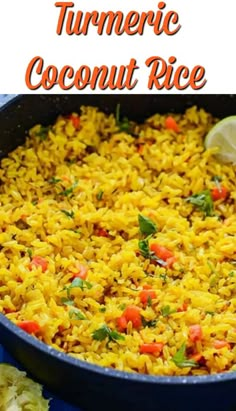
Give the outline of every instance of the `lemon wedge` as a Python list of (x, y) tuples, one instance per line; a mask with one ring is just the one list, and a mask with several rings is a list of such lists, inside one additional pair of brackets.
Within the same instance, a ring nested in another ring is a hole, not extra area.
[(236, 164), (236, 116), (229, 116), (220, 121), (210, 130), (205, 139), (205, 146), (207, 149), (217, 147), (219, 151), (214, 155), (218, 160), (224, 163), (231, 163)]

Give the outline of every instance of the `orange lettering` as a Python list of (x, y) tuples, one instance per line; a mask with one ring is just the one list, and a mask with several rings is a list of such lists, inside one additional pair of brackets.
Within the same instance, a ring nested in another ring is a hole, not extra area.
[(61, 8), (58, 21), (56, 33), (59, 35), (61, 35), (67, 11), (68, 8), (74, 7), (74, 3), (72, 2), (56, 2), (55, 5), (57, 7), (61, 7)]
[[(172, 56), (168, 59), (168, 65), (165, 60), (159, 56), (154, 56), (147, 59), (145, 63), (147, 67), (151, 67), (151, 71), (149, 77), (148, 84), (148, 88), (151, 89), (154, 87), (159, 90), (165, 89), (168, 90), (172, 89), (174, 87), (178, 90), (182, 90), (186, 89), (190, 87), (195, 90), (202, 88), (206, 83), (207, 79), (204, 79), (205, 73), (204, 67), (200, 66), (194, 66), (191, 71), (186, 65), (181, 65), (174, 70), (173, 64), (175, 64), (177, 60), (176, 57)], [(198, 82), (202, 82), (201, 83), (197, 85)]]
[(33, 85), (31, 79), (32, 74), (35, 67), (36, 65), (36, 74), (40, 75), (42, 73), (43, 67), (44, 62), (42, 58), (38, 56), (35, 56), (30, 62), (27, 68), (25, 76), (25, 80), (27, 87), (31, 90), (36, 90), (40, 88), (41, 86), (41, 80), (37, 85)]

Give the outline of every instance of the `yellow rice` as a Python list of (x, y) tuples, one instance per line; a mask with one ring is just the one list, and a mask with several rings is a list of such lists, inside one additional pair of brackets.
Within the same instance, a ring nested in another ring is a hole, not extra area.
[[(113, 115), (107, 115), (92, 107), (81, 107), (79, 131), (68, 118), (60, 117), (42, 142), (38, 135), (40, 125), (33, 128), (24, 146), (19, 147), (2, 160), (0, 172), (0, 311), (15, 323), (25, 320), (35, 320), (41, 326), (36, 338), (79, 359), (120, 370), (158, 375), (196, 375), (236, 370), (236, 271), (233, 264), (236, 259), (235, 167), (217, 162), (214, 157), (214, 150), (204, 150), (204, 137), (216, 120), (203, 110), (192, 107), (182, 115), (174, 115), (180, 129), (179, 134), (165, 128), (166, 115), (157, 114), (135, 129), (136, 137), (119, 131)], [(137, 253), (139, 237), (138, 213), (151, 218), (159, 228), (153, 239), (173, 252), (177, 259), (172, 268), (157, 265)], [(128, 305), (139, 305), (144, 321), (157, 320), (154, 327), (144, 326), (136, 330), (130, 321), (122, 341), (97, 341), (92, 338), (93, 332), (106, 324), (113, 330), (117, 330), (117, 319)], [(228, 201), (214, 201), (215, 216), (205, 217), (202, 212), (185, 200), (189, 195), (215, 187), (212, 178), (215, 174), (222, 177), (222, 184), (228, 188), (230, 195)], [(89, 289), (73, 288), (70, 293), (75, 305), (87, 319), (81, 321), (69, 316), (72, 307), (62, 303), (67, 296), (65, 287), (71, 283), (78, 262), (89, 268), (86, 280), (93, 286)], [(201, 353), (206, 363), (197, 368), (180, 368), (171, 360), (183, 344), (187, 344), (186, 356)], [(145, 307), (140, 301), (140, 292), (147, 283), (156, 293), (155, 305)], [(140, 344), (159, 342), (165, 344), (161, 355), (140, 354)], [(43, 273), (40, 268), (29, 269), (31, 254), (44, 257), (48, 263), (48, 269)], [(189, 339), (189, 326), (201, 324), (203, 339), (193, 344)], [(214, 340), (226, 341), (231, 344), (221, 349), (214, 348)], [(161, 309), (169, 305), (173, 313), (163, 317)], [(73, 196), (59, 194), (73, 186)], [(102, 228), (108, 233), (108, 237), (98, 236), (98, 230)], [(187, 303), (187, 311), (178, 312), (179, 306)], [(63, 181), (53, 184), (48, 181), (54, 177)], [(74, 213), (72, 219), (60, 210)]]

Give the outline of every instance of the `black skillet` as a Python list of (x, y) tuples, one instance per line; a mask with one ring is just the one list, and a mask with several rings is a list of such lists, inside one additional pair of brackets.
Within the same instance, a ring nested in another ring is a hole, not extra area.
[[(58, 394), (64, 399), (68, 400), (79, 406), (85, 411), (200, 411), (236, 411), (236, 373), (226, 373), (197, 377), (156, 377), (119, 372), (112, 369), (103, 368), (77, 360), (65, 354), (58, 352), (22, 331), (5, 317), (0, 314), (0, 342), (4, 345), (11, 355), (19, 361), (33, 377), (41, 382), (48, 388)], [(46, 125), (53, 122), (58, 114), (68, 114), (74, 111), (78, 111), (81, 105), (95, 105), (108, 112), (114, 112), (117, 103), (121, 103), (122, 113), (131, 119), (139, 121), (156, 112), (164, 113), (170, 111), (182, 112), (194, 104), (204, 108), (220, 118), (236, 114), (236, 96), (232, 95), (188, 95), (165, 95), (161, 96), (143, 95), (76, 95), (67, 96), (51, 95), (29, 95), (17, 97), (0, 110), (0, 156), (4, 157), (9, 152), (24, 141), (26, 131), (37, 122)]]

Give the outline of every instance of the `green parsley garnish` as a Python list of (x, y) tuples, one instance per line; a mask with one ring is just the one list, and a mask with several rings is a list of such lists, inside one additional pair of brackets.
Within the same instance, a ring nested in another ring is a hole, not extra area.
[(33, 254), (33, 253), (32, 249), (28, 248), (27, 250), (27, 254), (28, 254), (31, 259)]
[(216, 315), (215, 314), (215, 312), (211, 311), (205, 311), (206, 316), (208, 314), (212, 316)]
[(106, 312), (106, 307), (101, 307), (100, 306), (99, 311), (103, 313)]
[(166, 282), (168, 277), (167, 274), (160, 274), (160, 278), (161, 278), (163, 282)]
[(73, 219), (75, 214), (74, 211), (61, 210), (62, 214), (63, 213), (69, 218)]
[(65, 305), (70, 306), (74, 305), (74, 301), (72, 299), (64, 297), (61, 298), (61, 303)]
[(206, 215), (204, 216), (212, 216), (213, 214), (214, 209), (213, 202), (210, 191), (208, 189), (197, 194), (195, 194), (187, 198), (186, 201), (189, 202), (196, 207)]
[(231, 271), (228, 275), (230, 276), (228, 277), (234, 277), (235, 275), (235, 271)]
[[(67, 300), (71, 300), (71, 298), (70, 294), (72, 289), (75, 288), (81, 288), (79, 289), (84, 290), (84, 288), (90, 289), (92, 288), (92, 284), (87, 281), (82, 279), (78, 277), (76, 277), (69, 286), (66, 286), (62, 289), (67, 291)], [(65, 305), (65, 302), (64, 303)]]
[(104, 193), (101, 189), (97, 194), (96, 196), (98, 201), (101, 201)]
[(59, 195), (65, 196), (69, 197), (68, 196), (72, 195), (74, 190), (78, 185), (78, 181), (76, 181), (72, 186), (67, 189), (64, 190), (59, 193)]
[(75, 308), (69, 311), (69, 315), (70, 319), (75, 320), (84, 320), (87, 318), (84, 315), (79, 309)]
[(126, 132), (130, 134), (132, 134), (132, 128), (133, 128), (131, 123), (127, 117), (123, 117), (121, 121), (120, 116), (120, 104), (117, 104), (116, 109), (116, 117), (115, 115), (116, 120), (116, 124), (119, 128), (120, 131), (122, 132), (122, 131)]
[(151, 235), (156, 233), (157, 231), (157, 227), (155, 223), (152, 220), (147, 217), (144, 216), (140, 214), (139, 213), (138, 218), (139, 226), (141, 234), (146, 235)]
[(56, 184), (62, 181), (61, 179), (57, 178), (54, 176), (47, 181), (51, 184)]
[(172, 358), (171, 360), (175, 363), (176, 366), (180, 368), (193, 367), (197, 367), (199, 366), (197, 362), (193, 360), (188, 360), (185, 354), (186, 352), (186, 344), (183, 343), (179, 350), (176, 353)]
[(51, 127), (49, 125), (48, 127), (40, 126), (40, 130), (36, 133), (36, 137), (37, 135), (40, 139), (42, 141), (46, 140), (47, 136), (48, 138), (48, 133)]
[(176, 310), (172, 309), (172, 311), (169, 305), (165, 305), (167, 306), (163, 306), (160, 311), (161, 311), (162, 316), (165, 317), (169, 316), (171, 314), (176, 312)]
[(142, 325), (145, 327), (147, 327), (151, 328), (156, 326), (157, 322), (157, 320), (152, 320), (148, 321), (143, 318), (142, 319)]
[(104, 339), (108, 338), (108, 342), (113, 341), (113, 342), (117, 342), (119, 340), (125, 340), (124, 336), (114, 330), (112, 331), (105, 323), (103, 326), (96, 330), (92, 333), (92, 337), (94, 340), (101, 341), (106, 340)]

